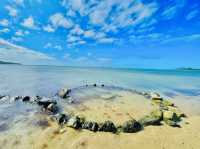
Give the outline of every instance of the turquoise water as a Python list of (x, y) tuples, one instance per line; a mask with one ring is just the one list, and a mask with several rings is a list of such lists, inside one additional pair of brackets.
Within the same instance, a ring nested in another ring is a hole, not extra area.
[(93, 83), (109, 85), (124, 87), (124, 88), (137, 89), (143, 91), (159, 91), (165, 93), (166, 95), (173, 96), (176, 94), (181, 94), (189, 96), (200, 96), (200, 71), (168, 70), (139, 69), (119, 69), (97, 68), (78, 68), (68, 67), (46, 66), (34, 66), (12, 65), (0, 65), (0, 94), (19, 95), (34, 95), (51, 96), (55, 94), (59, 89), (63, 87), (67, 87), (71, 88), (87, 84), (93, 84)]

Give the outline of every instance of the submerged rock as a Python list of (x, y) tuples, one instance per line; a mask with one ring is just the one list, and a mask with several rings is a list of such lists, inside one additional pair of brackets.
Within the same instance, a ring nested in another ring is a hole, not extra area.
[(142, 125), (140, 123), (133, 119), (134, 120), (130, 120), (126, 122), (122, 125), (122, 131), (128, 133), (134, 133), (140, 131), (142, 129)]
[(106, 121), (103, 123), (99, 124), (99, 126), (98, 130), (100, 131), (109, 132), (113, 132), (113, 133), (117, 132), (117, 129), (112, 121)]
[(98, 131), (99, 125), (98, 127), (98, 123), (94, 122), (89, 122), (87, 121), (82, 124), (82, 129), (87, 129), (91, 131), (95, 131), (94, 132)]
[(71, 89), (69, 89), (63, 88), (65, 89), (61, 89), (58, 93), (58, 96), (62, 98), (68, 98), (69, 96), (70, 91), (71, 93)]

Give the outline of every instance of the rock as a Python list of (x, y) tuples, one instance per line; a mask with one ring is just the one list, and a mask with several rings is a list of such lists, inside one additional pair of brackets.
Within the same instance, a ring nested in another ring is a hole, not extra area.
[(93, 84), (94, 87), (98, 86), (96, 85), (98, 84)]
[(102, 84), (101, 87), (104, 87), (106, 85)]
[(150, 113), (151, 116), (160, 120), (164, 119), (163, 118), (163, 112), (160, 110), (155, 110)]
[(0, 99), (4, 98), (6, 96), (4, 95), (0, 95)]
[(76, 117), (72, 117), (68, 120), (67, 125), (68, 127), (72, 127), (73, 128), (78, 129), (82, 127), (82, 123), (81, 120), (77, 115)]
[(99, 128), (98, 123), (94, 122), (84, 122), (82, 125), (83, 130), (84, 129), (87, 129), (91, 131), (95, 131), (94, 132), (98, 131), (98, 126)]
[(180, 127), (180, 125), (178, 124), (176, 124), (178, 123), (171, 120), (165, 120), (164, 122), (168, 125), (172, 127)]
[(58, 92), (58, 96), (62, 98), (68, 98), (69, 96), (70, 91), (71, 93), (71, 89), (62, 89)]
[(31, 99), (30, 96), (26, 96), (22, 98), (22, 101), (25, 102), (31, 101), (29, 100)]
[(168, 106), (172, 106), (173, 108), (174, 104), (175, 103), (173, 103), (168, 100), (163, 100), (162, 103), (163, 106), (167, 107)]
[(53, 113), (56, 113), (58, 110), (58, 108), (55, 103), (52, 103), (48, 105), (46, 109), (47, 110)]
[(144, 126), (154, 125), (158, 126), (156, 125), (161, 125), (160, 121), (161, 123), (161, 119), (159, 117), (151, 116), (153, 115), (149, 115), (147, 116), (146, 116), (140, 119), (139, 122), (140, 124)]
[(56, 120), (57, 120), (59, 124), (66, 124), (70, 118), (71, 117), (64, 114), (59, 114), (56, 116)]
[(161, 96), (157, 93), (154, 92), (149, 95), (151, 95), (151, 99), (154, 100), (163, 100)]
[(122, 128), (123, 132), (130, 133), (132, 133), (140, 131), (142, 129), (142, 125), (140, 123), (133, 119), (134, 120), (130, 120), (126, 122), (122, 125)]
[(163, 113), (163, 117), (164, 121), (170, 120), (176, 122), (180, 121), (180, 119), (175, 112), (171, 111), (164, 111)]
[(19, 100), (23, 98), (22, 96), (16, 96), (15, 98), (14, 96), (14, 101), (15, 101)]
[(107, 132), (111, 132), (115, 133), (117, 130), (113, 122), (111, 121), (106, 121), (103, 123), (99, 124), (99, 126), (98, 130), (100, 131)]
[(55, 113), (58, 111), (57, 102), (56, 101), (52, 101), (49, 100), (45, 101), (38, 101), (37, 104), (46, 110), (50, 112)]

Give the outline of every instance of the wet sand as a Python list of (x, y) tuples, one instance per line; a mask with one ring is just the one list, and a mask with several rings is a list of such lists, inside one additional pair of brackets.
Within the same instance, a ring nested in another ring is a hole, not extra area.
[[(116, 134), (101, 132), (96, 132), (96, 133), (85, 130), (78, 131), (67, 127), (60, 128), (56, 122), (50, 122), (46, 127), (30, 127), (26, 125), (22, 128), (0, 133), (0, 149), (70, 149), (134, 149), (132, 148), (141, 149), (199, 149), (200, 145), (200, 116), (196, 110), (196, 112), (192, 110), (192, 105), (188, 101), (184, 104), (182, 99), (182, 104), (178, 105), (179, 101), (178, 98), (182, 98), (184, 97), (178, 96), (175, 103), (179, 106), (181, 110), (186, 110), (185, 113), (190, 116), (181, 122), (181, 128), (174, 128), (166, 125), (158, 126), (147, 126), (144, 130), (137, 133), (127, 134), (124, 133)], [(87, 120), (103, 121), (109, 119), (118, 124), (123, 122), (132, 117), (137, 119), (149, 113), (152, 109), (150, 102), (143, 97), (138, 95), (133, 95), (125, 92), (122, 93), (113, 100), (106, 100), (106, 98), (110, 98), (108, 95), (104, 96), (105, 100), (98, 100), (86, 101), (78, 106), (66, 107), (65, 111), (71, 111), (76, 114), (85, 116)]]

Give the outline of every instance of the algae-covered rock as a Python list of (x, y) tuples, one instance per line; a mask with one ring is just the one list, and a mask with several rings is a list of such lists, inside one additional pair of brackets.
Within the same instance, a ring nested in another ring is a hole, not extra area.
[(175, 121), (176, 122), (180, 121), (180, 117), (178, 117), (176, 113), (172, 111), (164, 111), (163, 113), (163, 117), (164, 121), (169, 120)]
[(175, 103), (173, 103), (168, 100), (163, 100), (162, 103), (163, 106), (172, 106), (173, 108), (174, 104)]
[(64, 88), (62, 89), (58, 92), (58, 96), (62, 98), (67, 98), (68, 97), (70, 92), (71, 92), (71, 89), (68, 89)]
[(98, 127), (98, 123), (94, 122), (89, 122), (87, 121), (83, 123), (82, 126), (83, 129), (88, 129), (88, 130), (96, 132), (97, 131), (99, 126)]
[(122, 131), (128, 133), (132, 133), (140, 131), (142, 129), (142, 125), (140, 123), (133, 119), (134, 120), (130, 120), (126, 122), (122, 125)]
[(155, 125), (161, 125), (160, 121), (161, 123), (161, 119), (159, 117), (155, 117), (151, 115), (148, 115), (144, 117), (139, 120), (139, 123), (144, 126)]
[(78, 129), (82, 127), (82, 123), (81, 120), (77, 115), (76, 117), (72, 117), (68, 120), (67, 125), (68, 127), (72, 127), (73, 128)]
[(115, 133), (117, 130), (113, 122), (111, 121), (106, 121), (103, 123), (99, 124), (99, 126), (98, 130), (101, 131), (107, 132), (111, 132)]
[(172, 127), (180, 127), (180, 126), (177, 122), (170, 120), (165, 120), (164, 122), (168, 125)]
[(160, 110), (155, 110), (150, 113), (151, 117), (153, 117), (157, 118), (161, 120), (163, 119), (163, 112)]

